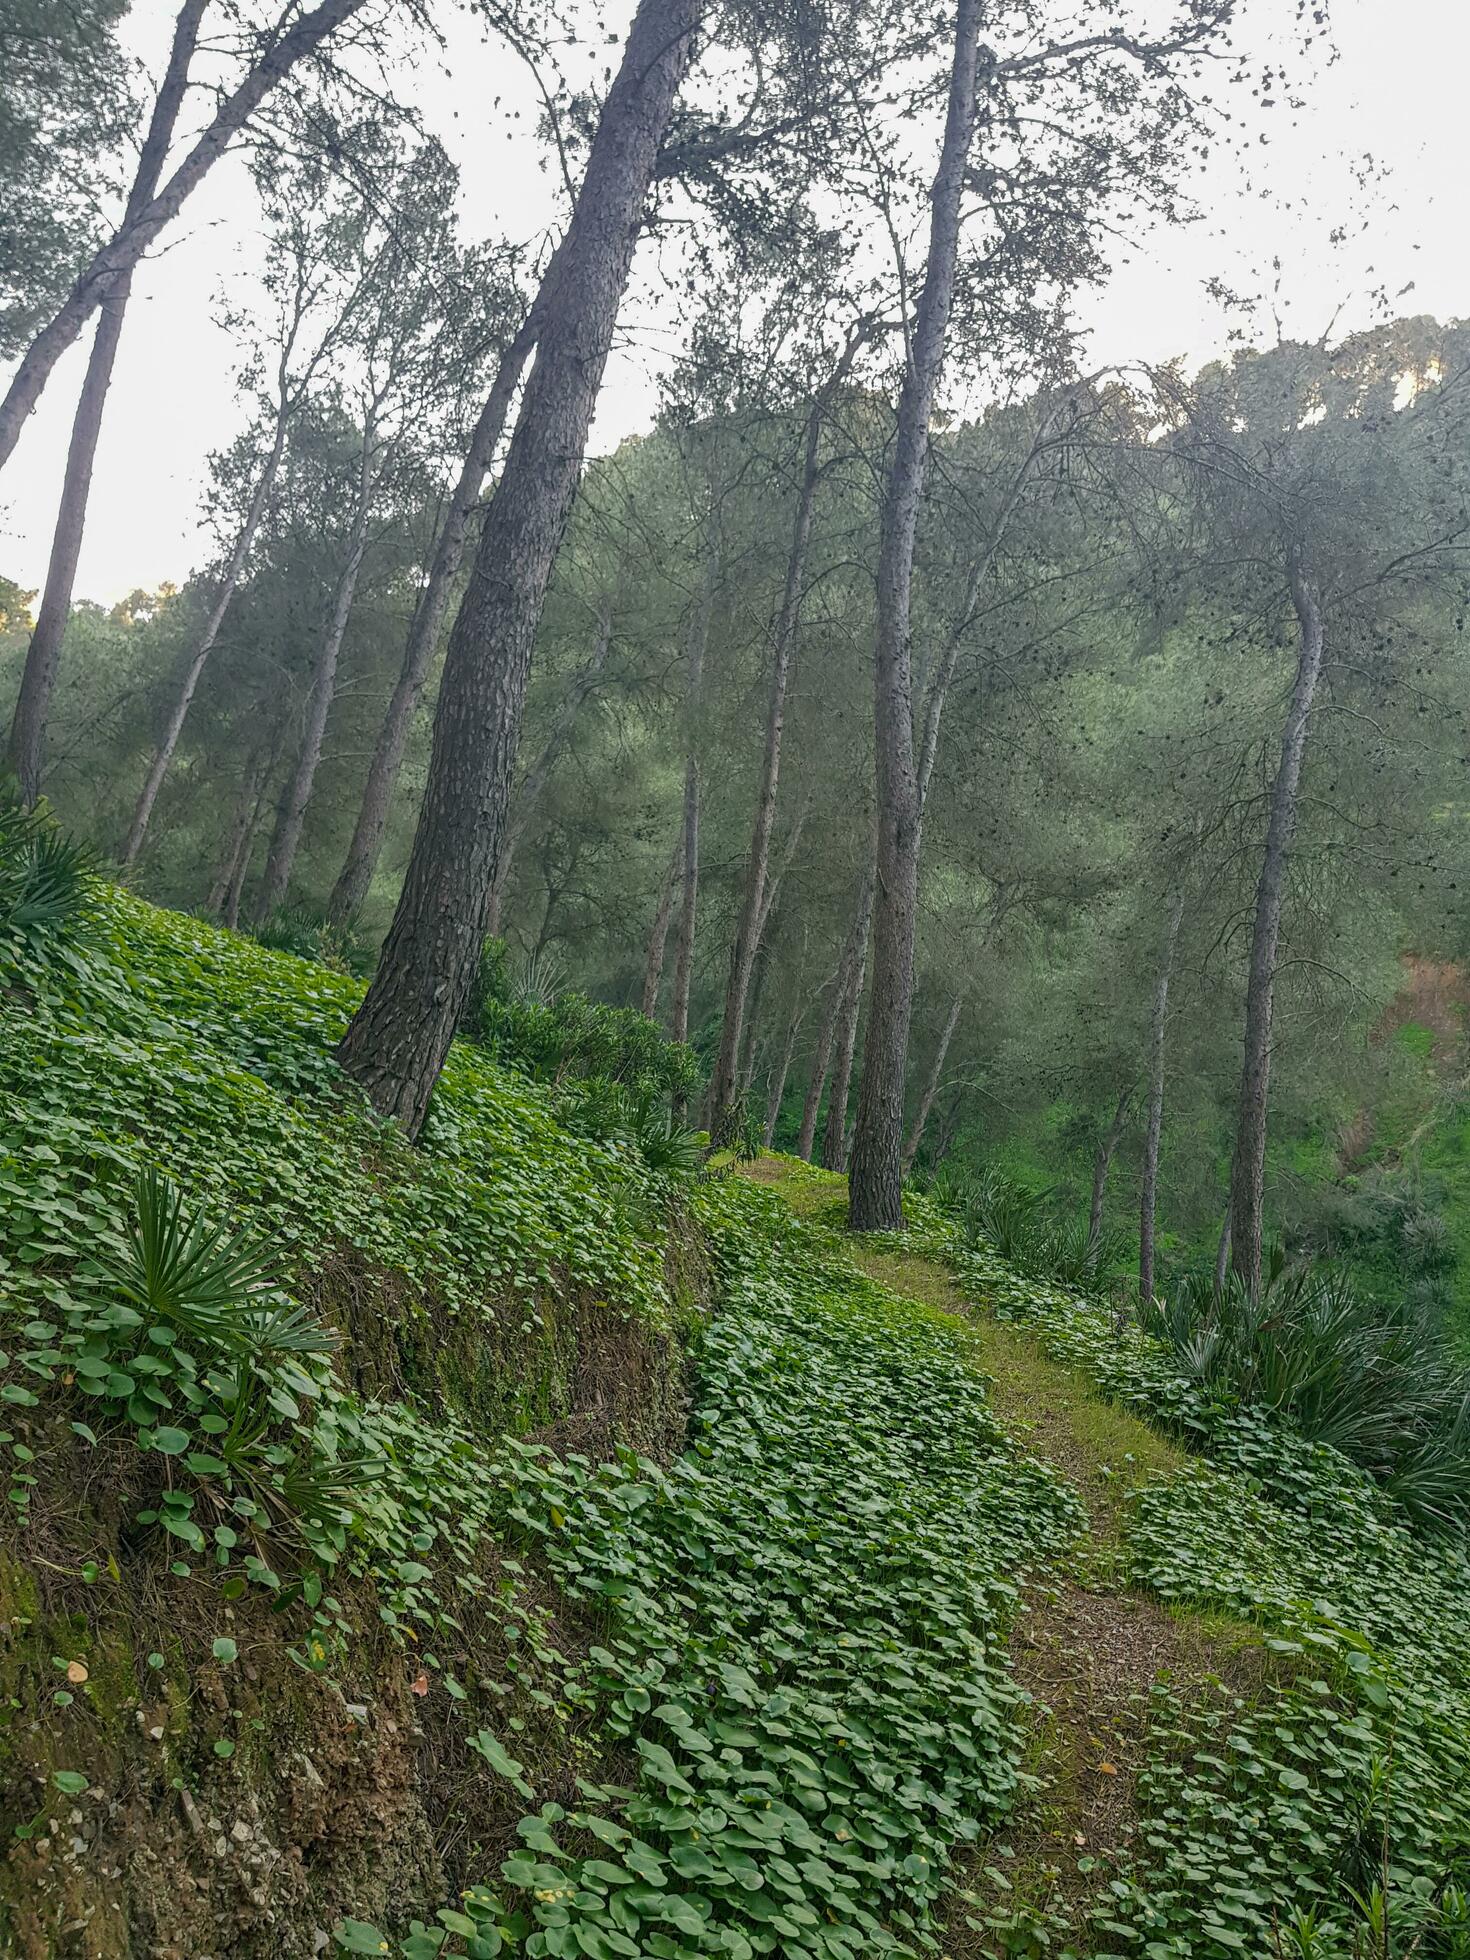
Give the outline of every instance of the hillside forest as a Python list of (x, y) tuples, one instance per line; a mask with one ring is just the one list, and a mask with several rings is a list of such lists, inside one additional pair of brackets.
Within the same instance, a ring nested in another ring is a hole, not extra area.
[[(36, 504), (35, 410), (74, 394), (44, 579), (0, 578), (0, 1400), (0, 1949), (33, 1960), (253, 1960), (256, 1955), (1027, 1955), (1465, 1960), (1470, 1951), (1470, 832), (1470, 324), (1330, 292), (1305, 338), (1271, 299), (1226, 291), (1211, 354), (1097, 364), (1085, 322), (1120, 259), (1194, 222), (1207, 173), (1232, 172), (1242, 232), (1272, 172), (1262, 152), (1336, 59), (1328, 12), (1302, 4), (1262, 56), (1255, 0), (636, 0), (473, 0), (474, 50), (431, 0), (12, 1), (0, 32), (0, 503)], [(106, 604), (83, 596), (84, 545), (124, 519), (92, 485), (137, 301), (204, 207), (215, 213), (234, 435), (198, 461), (198, 562)], [(442, 86), (539, 187), (543, 215), (488, 224)], [(653, 407), (629, 430), (615, 377), (640, 344)], [(1365, 176), (1353, 230), (1389, 223)]]

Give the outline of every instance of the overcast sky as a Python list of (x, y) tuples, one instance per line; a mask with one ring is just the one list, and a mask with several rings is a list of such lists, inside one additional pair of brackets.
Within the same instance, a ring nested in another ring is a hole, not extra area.
[[(1093, 364), (1184, 356), (1194, 364), (1225, 348), (1236, 318), (1206, 296), (1205, 279), (1217, 273), (1238, 289), (1261, 291), (1278, 259), (1283, 330), (1309, 336), (1370, 323), (1387, 295), (1393, 311), (1470, 315), (1470, 252), (1466, 251), (1465, 191), (1470, 182), (1470, 120), (1463, 89), (1470, 62), (1470, 0), (1334, 0), (1333, 23), (1340, 59), (1313, 80), (1302, 116), (1279, 112), (1266, 124), (1271, 143), (1251, 156), (1256, 178), (1248, 191), (1238, 158), (1223, 156), (1196, 189), (1203, 216), (1192, 228), (1152, 232), (1133, 250), (1117, 249), (1110, 283), (1081, 302)], [(261, 250), (248, 178), (236, 162), (215, 171), (135, 283), (96, 467), (76, 595), (109, 603), (136, 587), (183, 580), (209, 548), (196, 525), (207, 455), (239, 429), (230, 340), (212, 319), (222, 284), (243, 291)], [(553, 207), (525, 116), (506, 114), (529, 99), (525, 79), (459, 16), (446, 57), (422, 68), (414, 93), (463, 171), (466, 233), (531, 236)], [(16, 454), (0, 505), (0, 572), (31, 588), (42, 584), (70, 417), (85, 355), (80, 344), (61, 362)], [(594, 440), (600, 449), (647, 425), (654, 407), (654, 376), (668, 354), (656, 315), (638, 306), (610, 367)], [(1252, 0), (1240, 40), (1264, 55), (1295, 14), (1294, 0)], [(130, 33), (144, 55), (164, 46), (175, 8), (165, 0), (136, 0)], [(1355, 164), (1368, 155), (1390, 175), (1365, 201), (1355, 187)], [(605, 21), (628, 12), (620, 6), (602, 8)], [(1275, 336), (1268, 311), (1256, 331)]]

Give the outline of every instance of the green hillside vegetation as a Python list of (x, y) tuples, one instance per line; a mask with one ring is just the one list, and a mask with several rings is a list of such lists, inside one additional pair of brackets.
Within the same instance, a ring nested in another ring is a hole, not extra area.
[[(330, 1059), (359, 982), (75, 877), (44, 907), (33, 862), (8, 913), (1, 1238), (6, 1286), (5, 1814), (4, 1927), (15, 1952), (309, 1954), (325, 1927), (347, 1953), (706, 1956), (1069, 1952), (1184, 1955), (1470, 1952), (1462, 1878), (1470, 1852), (1470, 1571), (1460, 1542), (1428, 1538), (1347, 1459), (1182, 1378), (1163, 1347), (1078, 1298), (1015, 1274), (959, 1220), (917, 1200), (909, 1240), (851, 1252), (839, 1231), (842, 1181), (786, 1159), (695, 1174), (625, 1125), (566, 1126), (587, 1105), (586, 1028), (553, 1066), (539, 1007), (495, 1009), (497, 1054), (457, 1045), (417, 1150), (371, 1115)], [(1120, 1623), (1150, 1629), (1102, 1707), (1030, 1671), (1025, 1654), (1070, 1628), (1087, 1652)], [(1089, 1789), (1111, 1777), (1127, 1796), (1098, 1822)]]

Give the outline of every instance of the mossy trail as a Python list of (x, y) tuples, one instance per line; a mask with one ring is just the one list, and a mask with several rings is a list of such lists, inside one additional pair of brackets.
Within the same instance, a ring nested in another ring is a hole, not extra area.
[[(971, 1881), (994, 1910), (1004, 1888), (983, 1877), (985, 1866), (1004, 1873), (1016, 1908), (1067, 1908), (1073, 1919), (1127, 1847), (1135, 1828), (1134, 1787), (1144, 1760), (1150, 1692), (1156, 1682), (1201, 1692), (1212, 1678), (1248, 1676), (1260, 1637), (1242, 1625), (1172, 1611), (1127, 1583), (1123, 1522), (1129, 1496), (1146, 1483), (1176, 1475), (1187, 1461), (1184, 1452), (1137, 1417), (1111, 1404), (1080, 1374), (1048, 1357), (1031, 1331), (992, 1318), (983, 1300), (966, 1297), (946, 1265), (917, 1251), (847, 1239), (844, 1246), (854, 1262), (887, 1290), (965, 1321), (976, 1365), (990, 1378), (992, 1407), (1012, 1438), (1067, 1479), (1086, 1507), (1090, 1526), (1062, 1567), (1029, 1584), (1011, 1653), (1017, 1679), (1033, 1699), (1034, 1718), (1026, 1765), (1037, 1787), (1002, 1840), (986, 1848)], [(781, 1190), (796, 1211), (816, 1223), (842, 1227), (846, 1180), (770, 1157), (747, 1167), (747, 1175)], [(959, 1957), (971, 1951), (956, 1914), (947, 1949)], [(992, 1951), (987, 1937), (977, 1936), (976, 1953)]]

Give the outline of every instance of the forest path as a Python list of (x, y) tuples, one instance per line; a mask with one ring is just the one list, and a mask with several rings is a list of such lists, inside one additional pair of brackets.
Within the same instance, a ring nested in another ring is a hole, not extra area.
[[(987, 1917), (1013, 1910), (1023, 1924), (1059, 1913), (1074, 1926), (1136, 1830), (1135, 1781), (1145, 1762), (1150, 1693), (1157, 1680), (1189, 1695), (1222, 1674), (1238, 1675), (1252, 1641), (1232, 1639), (1232, 1627), (1170, 1610), (1127, 1584), (1123, 1522), (1129, 1495), (1146, 1483), (1178, 1473), (1186, 1454), (1135, 1416), (1107, 1402), (1083, 1376), (1048, 1356), (1031, 1330), (995, 1319), (984, 1300), (966, 1296), (945, 1264), (915, 1251), (843, 1238), (852, 1261), (887, 1290), (963, 1320), (975, 1365), (989, 1377), (995, 1416), (1018, 1445), (1051, 1466), (1075, 1489), (1090, 1522), (1062, 1566), (1028, 1581), (1011, 1647), (1016, 1679), (1033, 1699), (1032, 1723), (1023, 1767), (1037, 1782), (1000, 1837), (984, 1847), (968, 1877)], [(744, 1169), (754, 1180), (778, 1189), (798, 1214), (820, 1225), (842, 1229), (846, 1180), (769, 1156)], [(994, 1951), (994, 1931), (966, 1927), (966, 1910), (953, 1910), (945, 1950), (955, 1960)], [(984, 1875), (987, 1866), (1003, 1872), (1010, 1891)]]

